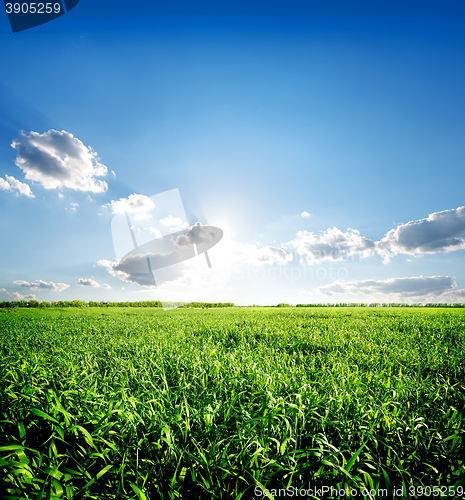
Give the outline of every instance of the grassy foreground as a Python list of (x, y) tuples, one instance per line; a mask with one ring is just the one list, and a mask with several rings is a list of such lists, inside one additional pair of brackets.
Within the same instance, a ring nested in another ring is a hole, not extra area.
[(323, 308), (173, 310), (116, 308), (112, 309), (78, 309), (24, 310), (0, 313), (0, 498), (150, 499), (251, 498), (263, 489), (294, 487), (387, 488), (391, 498), (392, 488), (435, 485), (460, 487), (465, 484), (465, 310)]

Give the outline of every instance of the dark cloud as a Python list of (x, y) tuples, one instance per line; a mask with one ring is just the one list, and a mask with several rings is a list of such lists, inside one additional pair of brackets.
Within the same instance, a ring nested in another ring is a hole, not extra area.
[(52, 129), (42, 134), (31, 131), (28, 135), (24, 132), (12, 143), (12, 147), (17, 151), (16, 165), (24, 172), (26, 179), (40, 183), (45, 189), (56, 189), (64, 187), (75, 190), (93, 192), (104, 192), (108, 187), (107, 183), (95, 178), (107, 175), (107, 168), (99, 162), (98, 155), (67, 131), (58, 131)]
[(353, 255), (365, 257), (378, 253), (383, 257), (385, 263), (389, 262), (392, 256), (399, 254), (416, 255), (455, 251), (465, 249), (465, 207), (433, 213), (426, 218), (409, 222), (389, 231), (380, 241), (373, 241), (363, 236), (356, 229), (349, 229), (345, 232), (335, 227), (318, 233), (303, 231), (297, 232), (297, 238), (286, 245), (295, 248), (296, 252), (309, 264), (320, 263), (324, 261), (338, 261)]
[(409, 222), (389, 231), (383, 239), (377, 243), (378, 252), (388, 261), (392, 255), (401, 254), (408, 254), (412, 255), (421, 254), (428, 254), (460, 250), (465, 248), (465, 207), (460, 207), (455, 209), (438, 212), (433, 213), (426, 218)]
[[(142, 286), (151, 287), (155, 286), (155, 282), (152, 274), (143, 272), (144, 273), (129, 273), (122, 271), (119, 267), (120, 261), (111, 261), (104, 259), (97, 261), (97, 264), (101, 266), (106, 268), (110, 275), (115, 277), (125, 282), (141, 285)], [(146, 261), (146, 255), (145, 257), (145, 263)]]
[(406, 298), (410, 298), (432, 296), (436, 297), (451, 293), (459, 294), (463, 292), (462, 290), (455, 290), (456, 284), (454, 277), (444, 276), (439, 276), (425, 277), (422, 276), (418, 277), (392, 278), (385, 280), (372, 280), (350, 281), (338, 280), (333, 283), (315, 289), (315, 292), (329, 296), (337, 294), (390, 295)]

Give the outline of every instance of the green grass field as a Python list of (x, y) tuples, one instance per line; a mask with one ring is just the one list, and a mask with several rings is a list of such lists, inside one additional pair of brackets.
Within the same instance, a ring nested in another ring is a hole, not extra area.
[(2, 498), (148, 499), (253, 498), (259, 488), (273, 488), (326, 486), (376, 489), (393, 488), (416, 486), (456, 486), (457, 497), (465, 484), (465, 310), (438, 309), (296, 308), (237, 308), (213, 310), (173, 310), (122, 308), (32, 310), (0, 313), (0, 486)]

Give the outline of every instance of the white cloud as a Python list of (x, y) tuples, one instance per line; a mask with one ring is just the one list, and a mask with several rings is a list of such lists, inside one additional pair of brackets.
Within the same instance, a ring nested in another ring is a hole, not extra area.
[(465, 301), (465, 289), (455, 289), (457, 290), (452, 290), (447, 293), (448, 298), (453, 301), (461, 302)]
[(326, 260), (336, 261), (343, 260), (345, 256), (349, 256), (358, 254), (362, 257), (366, 257), (375, 253), (375, 243), (371, 240), (360, 235), (359, 231), (352, 229), (348, 229), (345, 233), (335, 227), (317, 234), (313, 232), (303, 231), (298, 231), (296, 239), (287, 244), (294, 247), (299, 255), (305, 258), (308, 264), (320, 263)]
[(181, 218), (179, 217), (174, 217), (170, 215), (163, 219), (160, 219), (160, 223), (166, 226), (180, 226), (183, 222)]
[[(298, 232), (296, 239), (286, 244), (296, 249), (297, 253), (305, 259), (308, 264), (320, 263), (324, 261), (338, 261), (350, 256), (357, 255), (365, 257), (378, 253), (383, 257), (383, 262), (388, 263), (393, 256), (399, 254), (414, 255), (431, 254), (465, 249), (465, 207), (433, 213), (426, 218), (409, 222), (389, 231), (380, 241), (373, 241), (361, 235), (358, 230), (350, 229), (344, 232), (335, 227), (318, 233), (303, 231)], [(302, 216), (308, 213), (303, 211)]]
[(13, 300), (19, 301), (20, 300), (36, 300), (36, 295), (32, 294), (29, 294), (25, 296), (17, 292), (14, 292), (10, 294), (12, 296)]
[(381, 296), (390, 296), (396, 298), (433, 298), (437, 299), (442, 298), (465, 297), (465, 290), (457, 290), (455, 278), (447, 276), (438, 276), (426, 277), (421, 276), (417, 277), (391, 278), (384, 280), (369, 280), (353, 281), (337, 280), (331, 284), (325, 285), (314, 289), (315, 292), (328, 296), (335, 294), (339, 294)]
[(179, 217), (175, 217), (171, 215), (170, 215), (163, 219), (160, 219), (160, 223), (165, 226), (169, 226), (171, 231), (176, 232), (186, 228), (190, 226), (188, 224), (187, 222), (183, 222), (181, 218)]
[(155, 238), (160, 238), (162, 237), (162, 233), (156, 228), (152, 226), (148, 227), (149, 232), (155, 235)]
[(21, 182), (12, 176), (5, 175), (5, 179), (0, 178), (0, 189), (7, 191), (11, 191), (15, 190), (17, 191), (16, 196), (23, 195), (33, 198), (35, 197), (32, 192), (29, 185)]
[(301, 216), (305, 218), (310, 217), (311, 217), (312, 214), (311, 214), (306, 211), (305, 211), (301, 213)]
[(128, 281), (127, 277), (129, 276), (128, 274), (118, 270), (119, 260), (111, 261), (107, 259), (102, 259), (98, 261), (97, 262), (98, 265), (103, 267), (106, 268), (110, 275), (111, 275), (118, 278), (123, 281)]
[(63, 193), (58, 193), (58, 197), (60, 198), (64, 198), (64, 197)]
[(21, 280), (17, 280), (12, 283), (18, 284), (23, 287), (29, 288), (32, 290), (47, 290), (56, 292), (56, 291), (60, 292), (66, 290), (70, 285), (63, 283), (56, 283), (50, 282), (48, 283), (44, 281), (40, 280), (36, 280), (33, 282), (29, 282)]
[(6, 292), (8, 291), (4, 288), (1, 288), (0, 291)]
[(89, 278), (89, 279), (80, 278), (76, 283), (76, 285), (81, 286), (88, 286), (98, 288), (104, 288), (108, 289), (112, 287), (111, 286), (107, 284), (100, 284), (94, 280)]
[(465, 207), (460, 207), (455, 209), (432, 213), (426, 218), (409, 222), (389, 231), (381, 241), (377, 242), (377, 247), (378, 251), (384, 258), (384, 262), (389, 262), (392, 256), (398, 254), (418, 255), (419, 254), (432, 254), (442, 252), (450, 252), (463, 249), (465, 248)]
[(255, 244), (247, 244), (243, 245), (231, 242), (233, 249), (233, 255), (245, 263), (250, 263), (255, 266), (260, 267), (265, 264), (284, 264), (293, 260), (292, 254), (287, 253), (284, 249), (270, 246), (265, 246), (260, 248)]
[(107, 175), (107, 168), (99, 162), (97, 154), (66, 130), (58, 131), (52, 129), (42, 134), (31, 131), (28, 136), (24, 131), (20, 134), (19, 138), (13, 141), (12, 147), (17, 150), (16, 165), (24, 172), (26, 179), (39, 183), (46, 189), (56, 189), (64, 187), (75, 190), (98, 193), (106, 191), (108, 187), (107, 182), (95, 178)]
[(102, 206), (103, 207), (109, 207), (112, 209), (112, 213), (117, 214), (128, 212), (127, 213), (141, 214), (147, 212), (151, 210), (155, 207), (154, 203), (150, 200), (150, 198), (144, 195), (133, 193), (127, 198), (121, 198), (117, 201), (112, 200), (111, 202)]

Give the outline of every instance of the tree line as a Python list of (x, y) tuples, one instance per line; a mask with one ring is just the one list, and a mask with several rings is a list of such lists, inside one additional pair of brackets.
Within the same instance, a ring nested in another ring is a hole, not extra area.
[(235, 304), (231, 302), (221, 303), (217, 303), (195, 302), (190, 302), (190, 303), (179, 305), (178, 308), (216, 308), (231, 307), (235, 307)]
[[(40, 302), (36, 300), (20, 300), (18, 301), (6, 301), (0, 302), (0, 309), (29, 308), (42, 308), (99, 307), (103, 308), (108, 307), (157, 307), (161, 308), (165, 306), (176, 308), (216, 308), (235, 307), (235, 304), (231, 302), (220, 303), (196, 302), (173, 302), (151, 301), (123, 302), (101, 301), (83, 301), (79, 300), (65, 301), (44, 301)], [(440, 308), (465, 308), (465, 303), (372, 303), (312, 303), (308, 304), (298, 304), (294, 307), (419, 307)], [(293, 307), (291, 304), (284, 303), (280, 303), (275, 306), (264, 306), (267, 307)]]
[(465, 303), (399, 303), (369, 303), (371, 304), (363, 303), (315, 303), (313, 304), (297, 304), (296, 307), (420, 307), (461, 308), (465, 307)]
[[(0, 303), (0, 308), (4, 309), (28, 307), (29, 308), (44, 308), (95, 307), (160, 307), (164, 307), (161, 301), (114, 302), (108, 301), (90, 301), (88, 302), (79, 300), (65, 301), (44, 301), (40, 302), (36, 300), (21, 300), (17, 301), (4, 301)], [(236, 305), (232, 302), (222, 303), (190, 302), (191, 303), (179, 302), (164, 302), (165, 306), (181, 308), (210, 308), (233, 307)]]

